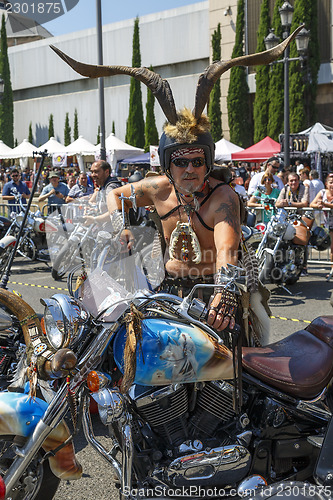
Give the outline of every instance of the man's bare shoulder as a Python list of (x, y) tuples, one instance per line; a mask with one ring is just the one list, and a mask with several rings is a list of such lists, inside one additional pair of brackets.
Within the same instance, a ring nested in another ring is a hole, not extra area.
[(211, 196), (212, 200), (217, 201), (221, 200), (221, 196), (223, 196), (223, 198), (227, 198), (228, 200), (233, 201), (236, 203), (238, 202), (238, 196), (234, 190), (229, 184), (225, 183), (220, 183), (222, 182), (213, 178), (209, 178), (209, 184), (211, 188), (212, 189), (216, 188), (215, 189)]
[(148, 192), (151, 196), (158, 195), (163, 192), (169, 192), (171, 189), (171, 185), (168, 178), (164, 175), (155, 176), (146, 178), (139, 182), (134, 184), (136, 195), (140, 197), (140, 195), (143, 196)]

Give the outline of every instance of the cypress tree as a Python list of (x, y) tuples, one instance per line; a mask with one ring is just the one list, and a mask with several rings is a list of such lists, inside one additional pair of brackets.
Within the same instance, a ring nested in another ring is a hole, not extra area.
[(18, 145), (18, 141), (16, 137), (14, 147), (17, 147)]
[(50, 114), (49, 118), (48, 133), (48, 138), (54, 137), (54, 129), (53, 114)]
[(71, 143), (71, 128), (69, 124), (69, 113), (66, 113), (65, 123), (64, 130), (64, 145), (67, 146)]
[(98, 145), (100, 142), (100, 125), (98, 125), (97, 137), (96, 141), (96, 145)]
[[(211, 132), (214, 142), (216, 142), (222, 138), (222, 115), (220, 103), (221, 96), (221, 92), (220, 77), (215, 84), (211, 92), (210, 97), (208, 109), (208, 115), (210, 120), (211, 126)], [(213, 33), (212, 38), (212, 55), (213, 61), (221, 61), (221, 26), (219, 22), (217, 28)]]
[[(231, 68), (230, 75), (230, 80), (227, 99), (228, 111), (228, 118), (230, 134), (230, 140), (234, 143), (244, 148), (248, 147), (251, 143), (251, 129), (249, 107), (249, 90), (247, 82), (245, 67), (238, 66)], [(236, 34), (235, 43), (232, 54), (232, 58), (244, 55), (243, 43), (244, 35), (244, 0), (238, 0), (237, 7)]]
[[(310, 0), (296, 0), (295, 7), (291, 29), (292, 31), (298, 27), (301, 23), (305, 23), (306, 28), (310, 30), (310, 38), (308, 50), (308, 57), (304, 64), (307, 69), (311, 80), (306, 81), (306, 72), (300, 68), (300, 62), (290, 62), (290, 128), (291, 132), (296, 133), (307, 127), (315, 121), (316, 115), (315, 104), (317, 92), (318, 74), (320, 65), (318, 36), (317, 25), (318, 21), (317, 16), (317, 3)], [(290, 50), (290, 57), (297, 57), (298, 53), (294, 42)]]
[[(147, 88), (146, 116), (145, 129), (145, 139), (144, 152), (148, 152), (150, 148), (150, 145), (158, 145), (159, 139), (154, 112), (155, 99), (153, 94), (149, 88)], [(149, 70), (153, 71), (153, 67), (151, 65)]]
[(112, 132), (115, 136), (115, 123), (116, 122), (112, 121)]
[[(283, 132), (284, 128), (284, 63), (275, 63), (271, 67), (268, 96), (269, 96), (268, 119), (268, 126), (267, 131), (269, 136), (273, 139), (277, 141), (279, 140), (279, 134)], [(272, 27), (276, 36), (281, 40), (283, 32), (279, 11), (279, 9), (285, 0), (276, 0), (273, 13)]]
[(74, 140), (78, 139), (79, 135), (78, 124), (78, 116), (77, 109), (75, 109), (74, 116), (74, 123), (73, 138)]
[[(268, 109), (269, 103), (267, 90), (269, 87), (270, 65), (256, 66), (256, 91), (253, 109), (254, 129), (254, 143), (258, 142), (267, 136), (268, 114)], [(256, 52), (261, 52), (265, 50), (264, 38), (267, 36), (270, 26), (269, 5), (269, 0), (263, 0), (261, 7), (260, 18), (257, 36), (257, 47)]]
[[(131, 77), (130, 88), (129, 113), (126, 130), (126, 142), (131, 145), (136, 147), (143, 148), (145, 143), (144, 132), (144, 122), (142, 102), (141, 83), (137, 80)], [(134, 23), (133, 42), (132, 67), (141, 67), (140, 41), (139, 36), (139, 18), (136, 18)]]
[(7, 36), (6, 29), (5, 17), (3, 13), (2, 18), (0, 48), (0, 74), (4, 83), (4, 90), (0, 107), (0, 138), (7, 146), (12, 147), (14, 146), (14, 119), (13, 100), (13, 96), (10, 75), (10, 69), (8, 55)]
[(33, 143), (33, 137), (32, 126), (32, 122), (30, 122), (29, 127), (28, 140), (32, 145)]

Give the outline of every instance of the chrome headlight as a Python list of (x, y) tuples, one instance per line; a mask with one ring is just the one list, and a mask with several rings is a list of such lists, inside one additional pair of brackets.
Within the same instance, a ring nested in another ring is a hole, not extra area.
[(89, 318), (88, 314), (79, 302), (72, 298), (61, 294), (57, 294), (49, 299), (41, 299), (41, 303), (45, 306), (44, 315), (44, 320), (46, 335), (51, 345), (56, 349), (75, 346), (81, 338), (83, 332), (84, 326)]
[(281, 236), (284, 232), (286, 228), (286, 223), (282, 222), (277, 222), (273, 223), (273, 230), (274, 232), (277, 236)]

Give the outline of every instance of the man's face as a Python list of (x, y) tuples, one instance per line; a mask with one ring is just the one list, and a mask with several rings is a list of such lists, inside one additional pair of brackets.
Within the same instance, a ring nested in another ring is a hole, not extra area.
[(59, 183), (59, 178), (57, 177), (51, 177), (50, 180), (50, 182), (53, 187), (53, 188), (57, 188)]
[(109, 170), (105, 170), (101, 167), (99, 162), (95, 162), (91, 167), (91, 176), (94, 182), (98, 187), (102, 187), (104, 184), (109, 175)]
[(81, 174), (79, 177), (79, 184), (85, 187), (87, 186), (87, 175), (85, 174)]
[(16, 172), (15, 172), (11, 174), (11, 177), (14, 183), (17, 184), (19, 183), (20, 178), (20, 174)]
[[(170, 172), (176, 186), (176, 187), (185, 192), (192, 193), (201, 189), (206, 172), (205, 156), (204, 153), (194, 153), (185, 154), (185, 157), (180, 156), (170, 162)], [(200, 165), (198, 166), (193, 166), (191, 160), (193, 160), (195, 165)]]
[(267, 170), (273, 175), (275, 175), (278, 171), (280, 165), (279, 164), (276, 160), (272, 161), (272, 162), (267, 164)]
[(298, 189), (299, 185), (299, 181), (298, 177), (293, 175), (289, 175), (288, 179), (288, 183), (290, 187), (291, 191), (295, 192)]

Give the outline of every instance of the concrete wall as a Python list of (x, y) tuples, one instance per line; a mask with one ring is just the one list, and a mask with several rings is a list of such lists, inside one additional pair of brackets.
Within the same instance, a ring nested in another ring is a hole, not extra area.
[[(29, 124), (31, 121), (36, 145), (40, 145), (48, 139), (48, 123), (50, 114), (54, 114), (54, 126), (56, 138), (62, 142), (66, 111), (69, 113), (72, 129), (73, 125), (74, 109), (78, 110), (79, 133), (92, 142), (96, 142), (99, 119), (97, 80), (84, 78), (77, 74), (58, 57), (49, 47), (51, 43), (75, 59), (96, 65), (97, 57), (96, 29), (91, 29), (9, 48), (12, 83), (14, 92), (15, 136), (19, 143), (28, 135)], [(140, 41), (142, 65), (148, 67), (152, 64), (155, 70), (170, 81), (177, 108), (181, 108), (185, 105), (193, 109), (195, 90), (198, 77), (209, 62), (209, 49), (210, 43), (208, 23), (208, 0), (200, 3), (145, 16), (140, 18)], [(128, 113), (129, 91), (129, 77), (120, 75), (105, 78), (106, 135), (110, 134), (113, 120), (117, 136), (124, 140)], [(131, 65), (133, 28), (134, 19), (103, 26), (103, 41), (104, 61), (106, 65)], [(155, 113), (158, 129), (161, 133), (165, 117), (156, 102)], [(142, 84), (143, 106), (146, 101), (146, 87)]]

